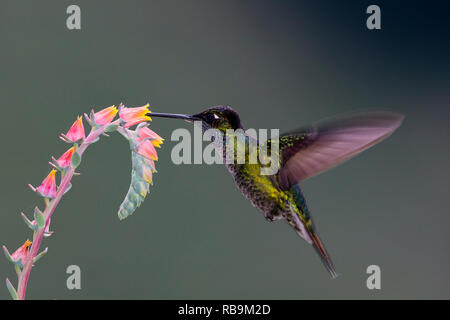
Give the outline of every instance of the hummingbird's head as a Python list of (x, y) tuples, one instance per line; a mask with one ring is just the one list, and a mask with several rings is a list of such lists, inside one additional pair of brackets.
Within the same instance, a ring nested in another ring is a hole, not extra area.
[(197, 121), (201, 121), (203, 130), (212, 129), (210, 128), (219, 130), (224, 133), (228, 129), (232, 129), (236, 130), (242, 128), (242, 127), (238, 113), (229, 106), (213, 106), (199, 113), (192, 115), (179, 114), (161, 113), (149, 113), (149, 116), (154, 117), (160, 117), (182, 119), (191, 122)]
[(242, 128), (240, 118), (238, 113), (229, 106), (213, 106), (199, 113), (193, 115), (194, 119), (202, 121), (203, 129), (210, 129), (210, 128), (219, 130), (225, 133), (226, 129), (231, 129), (236, 130)]

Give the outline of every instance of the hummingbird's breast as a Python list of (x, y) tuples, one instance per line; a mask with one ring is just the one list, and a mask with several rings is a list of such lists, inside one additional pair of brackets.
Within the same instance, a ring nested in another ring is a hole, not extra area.
[[(272, 181), (271, 176), (262, 174), (262, 166), (257, 155), (259, 149), (256, 140), (245, 133), (239, 132), (227, 132), (221, 132), (222, 139), (214, 135), (210, 137), (215, 147), (217, 153), (222, 154), (224, 162), (228, 170), (234, 179), (237, 186), (244, 196), (257, 208), (265, 215), (266, 219), (273, 221), (274, 220), (283, 218), (283, 214), (289, 211), (289, 195), (278, 189)], [(203, 125), (203, 131), (209, 129), (208, 126)]]
[[(288, 195), (276, 187), (273, 182), (271, 176), (262, 174), (262, 167), (258, 159), (257, 163), (249, 161), (253, 155), (257, 153), (257, 148), (256, 143), (251, 143), (248, 139), (243, 141), (235, 143), (233, 148), (225, 148), (223, 151), (224, 161), (228, 170), (233, 177), (237, 186), (244, 196), (257, 208), (263, 212), (267, 220), (274, 220), (282, 218), (282, 214), (288, 208), (289, 202)], [(238, 148), (244, 148), (245, 152), (245, 162), (238, 158)], [(231, 163), (229, 159), (235, 159)], [(230, 146), (225, 143), (224, 146)]]
[[(262, 212), (268, 220), (275, 220), (283, 217), (280, 215), (284, 212), (288, 204), (288, 200), (284, 193), (275, 188), (270, 178), (259, 174), (255, 174), (260, 168), (254, 168), (256, 165), (242, 165), (237, 168), (232, 169), (235, 173), (233, 176), (236, 184), (244, 196), (257, 208)], [(227, 166), (230, 171), (231, 166)]]

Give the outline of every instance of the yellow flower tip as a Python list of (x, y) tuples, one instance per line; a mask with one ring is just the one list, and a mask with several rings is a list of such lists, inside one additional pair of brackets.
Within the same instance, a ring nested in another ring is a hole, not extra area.
[(56, 174), (56, 171), (58, 170), (54, 169), (49, 173), (48, 178), (54, 178)]
[(23, 246), (25, 250), (26, 249), (30, 246), (31, 246), (32, 242), (28, 239), (27, 239), (24, 244)]
[(143, 121), (152, 121), (152, 119), (148, 115), (149, 111), (146, 109), (144, 109), (140, 111), (136, 116), (141, 117), (142, 119), (146, 119)]
[(110, 111), (109, 110), (109, 115), (114, 116), (118, 113), (118, 110), (114, 105)]
[(115, 111), (116, 110), (118, 109), (113, 105), (109, 107), (108, 107), (103, 110), (102, 111), (106, 113), (111, 113)]

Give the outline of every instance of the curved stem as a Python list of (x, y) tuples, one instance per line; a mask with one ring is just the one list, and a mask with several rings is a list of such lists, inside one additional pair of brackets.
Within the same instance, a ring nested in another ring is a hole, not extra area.
[[(37, 256), (44, 235), (45, 227), (39, 229), (34, 233), (32, 245), (26, 258), (23, 262), (24, 266), (22, 271), (18, 277), (18, 287), (17, 291), (19, 300), (24, 300), (25, 298), (28, 281), (33, 264), (33, 259)], [(51, 217), (70, 183), (71, 180), (76, 170), (71, 167), (65, 174), (58, 188), (55, 198), (52, 199), (47, 206), (43, 214), (45, 218), (45, 226), (47, 226), (50, 222)], [(92, 130), (80, 146), (77, 151), (81, 156), (89, 145), (95, 141), (104, 131), (105, 127), (101, 127), (95, 130)]]

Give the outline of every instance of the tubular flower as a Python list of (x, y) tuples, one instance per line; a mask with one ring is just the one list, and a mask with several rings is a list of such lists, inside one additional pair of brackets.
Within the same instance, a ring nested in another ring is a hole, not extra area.
[(70, 167), (71, 161), (71, 159), (75, 151), (75, 147), (73, 147), (68, 150), (57, 160), (56, 161), (60, 167), (64, 169), (65, 168)]
[(162, 143), (162, 141), (154, 140), (152, 140), (152, 144), (156, 147), (160, 148)]
[(142, 140), (147, 139), (151, 140), (151, 141), (154, 146), (159, 148), (161, 144), (162, 144), (164, 139), (157, 134), (152, 130), (147, 127), (142, 127), (137, 130), (137, 132), (139, 136), (139, 141), (144, 141)]
[(145, 158), (144, 161), (146, 166), (150, 166), (152, 170), (152, 172), (156, 172), (155, 166), (155, 162), (151, 159), (149, 159)]
[(20, 259), (23, 263), (24, 262), (29, 252), (29, 247), (31, 246), (32, 242), (27, 239), (25, 243), (14, 252), (11, 256), (12, 259), (16, 262), (18, 262)]
[(54, 198), (56, 195), (56, 181), (55, 177), (56, 171), (54, 168), (49, 174), (43, 181), (42, 184), (35, 190), (39, 193), (44, 197), (49, 198)]
[(149, 104), (146, 104), (145, 106), (133, 108), (128, 108), (121, 105), (119, 109), (119, 115), (124, 127), (127, 128), (145, 121), (151, 121), (151, 118), (147, 115), (151, 112), (147, 109), (149, 108)]
[(152, 174), (153, 176), (152, 168), (148, 166), (142, 166), (142, 177), (147, 183), (151, 183), (152, 181)]
[(85, 132), (83, 124), (82, 117), (78, 117), (76, 121), (73, 124), (67, 133), (64, 137), (68, 139), (69, 141), (74, 143), (82, 139), (85, 139)]
[(158, 160), (158, 158), (156, 150), (153, 144), (150, 140), (143, 140), (139, 145), (137, 149), (137, 153), (148, 159), (156, 161)]
[(114, 118), (118, 112), (117, 108), (113, 105), (100, 111), (96, 113), (94, 113), (94, 120), (97, 125), (106, 125), (110, 123)]

